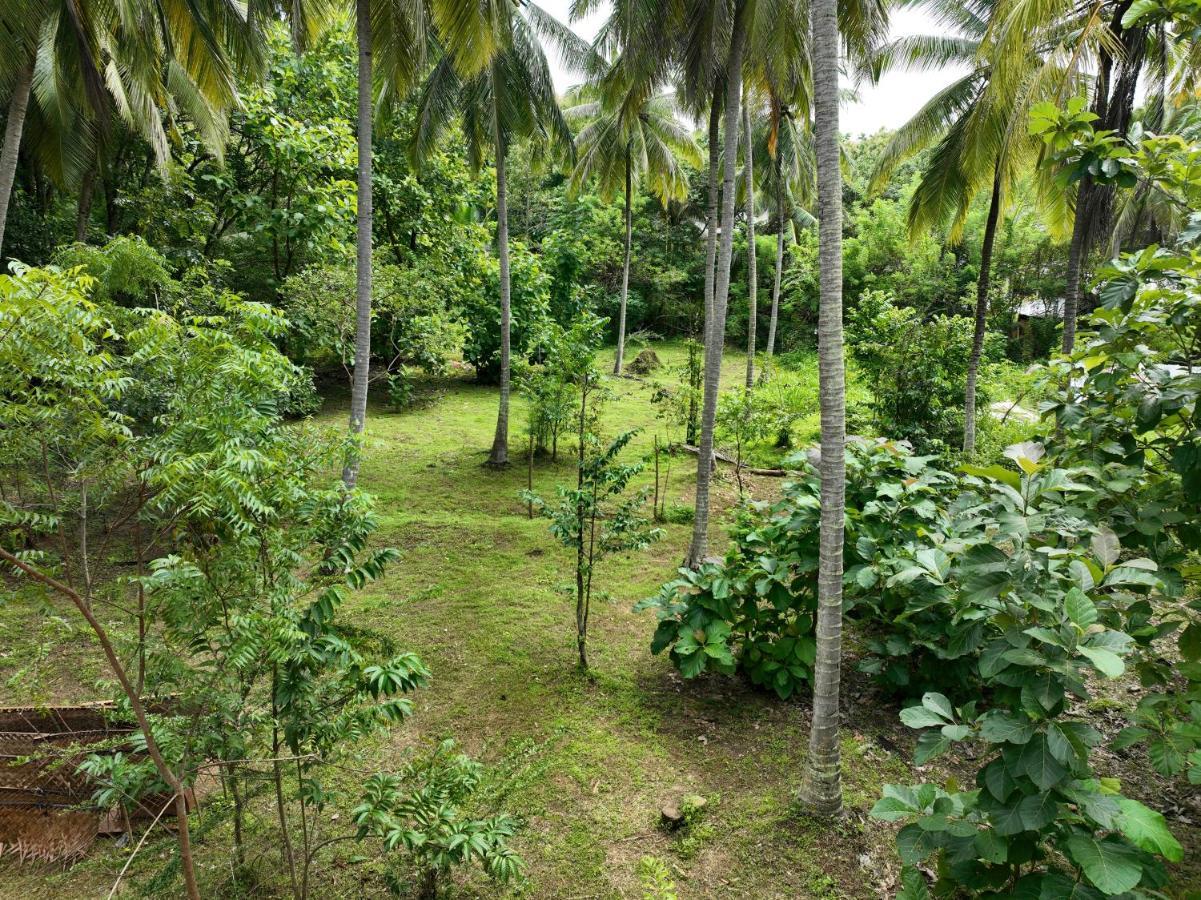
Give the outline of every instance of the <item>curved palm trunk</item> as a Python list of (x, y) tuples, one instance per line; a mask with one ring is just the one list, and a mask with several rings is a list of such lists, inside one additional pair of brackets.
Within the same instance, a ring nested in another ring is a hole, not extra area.
[(497, 240), (499, 263), (501, 314), (501, 347), (500, 396), (496, 429), (488, 463), (497, 468), (508, 464), (508, 431), (510, 396), (510, 338), (511, 324), (509, 243), (506, 158), (507, 150), (500, 125), (499, 114), (495, 107), (495, 92), (494, 88), (494, 132), (496, 148)]
[(817, 623), (813, 713), (807, 768), (802, 792), (804, 801), (819, 814), (832, 814), (840, 809), (842, 801), (840, 770), (839, 724), (845, 481), (845, 393), (842, 322), (842, 206), (838, 138), (839, 41), (836, 0), (815, 0), (812, 9), (815, 139), (819, 197), (820, 300), (818, 330), (821, 425), (820, 483), (821, 501)]
[(776, 182), (775, 189), (776, 211), (778, 228), (775, 265), (769, 326), (766, 350), (767, 365), (769, 369), (774, 354), (777, 326), (785, 241), (784, 236), (783, 205), (783, 193), (780, 181), (780, 170), (779, 161), (777, 155), (776, 166)]
[(714, 274), (714, 289), (711, 320), (707, 331), (705, 351), (704, 387), (698, 459), (694, 529), (687, 563), (694, 567), (700, 564), (707, 552), (709, 512), (709, 491), (713, 460), (713, 438), (725, 329), (726, 310), (729, 292), (735, 198), (736, 158), (740, 126), (741, 71), (746, 32), (745, 5), (740, 2), (736, 8), (731, 37), (724, 115), (724, 154), (723, 189), (719, 222), (721, 234)]
[[(370, 0), (356, 0), (356, 24), (358, 53), (357, 132), (358, 163), (357, 167), (356, 304), (355, 359), (353, 374), (349, 428), (353, 437), (364, 431), (369, 378), (371, 310), (373, 201), (372, 190), (372, 140), (373, 120), (372, 97), (372, 66)], [(358, 476), (361, 454), (357, 444), (352, 450), (343, 472), (343, 480), (347, 487), (354, 487)]]
[(757, 256), (755, 240), (755, 217), (753, 156), (750, 114), (744, 98), (743, 111), (743, 127), (745, 144), (746, 174), (746, 202), (748, 257), (748, 337), (746, 379), (746, 388), (753, 388), (754, 378), (758, 312), (757, 307)]
[(616, 353), (613, 374), (621, 375), (623, 365), (629, 278), (631, 258), (632, 230), (631, 198), (632, 192), (632, 176), (631, 147), (627, 144), (625, 160), (624, 229), (624, 254)]
[(0, 251), (2, 251), (7, 214), (17, 167), (19, 151), (32, 83), (32, 62), (18, 74), (7, 113), (3, 147), (0, 151)]
[(966, 381), (965, 410), (964, 451), (968, 453), (974, 451), (976, 431), (976, 400), (978, 372), (984, 341), (988, 308), (988, 296), (992, 255), (999, 215), (1000, 199), (1000, 168), (995, 171), (988, 214), (981, 249), (981, 267), (978, 279), (973, 341)]

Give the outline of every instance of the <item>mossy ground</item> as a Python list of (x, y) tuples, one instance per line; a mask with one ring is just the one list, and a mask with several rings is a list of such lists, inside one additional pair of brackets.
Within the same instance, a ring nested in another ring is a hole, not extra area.
[[(648, 550), (607, 561), (596, 578), (607, 599), (596, 602), (590, 639), (591, 677), (575, 671), (573, 607), (558, 587), (570, 579), (570, 558), (517, 497), (526, 480), (519, 401), (514, 411), (513, 466), (500, 472), (483, 467), (495, 422), (496, 393), (462, 378), (424, 383), (425, 402), (401, 414), (373, 405), (360, 483), (376, 495), (381, 524), (376, 540), (402, 553), (385, 578), (356, 596), (345, 610), (352, 621), (420, 654), (435, 675), (431, 686), (416, 696), (414, 717), (385, 738), (367, 740), (332, 778), (350, 789), (361, 772), (388, 769), (410, 752), (451, 735), (470, 753), (494, 768), (489, 792), (526, 823), (514, 844), (527, 863), (527, 882), (501, 891), (476, 875), (456, 876), (452, 896), (568, 898), (642, 897), (639, 860), (649, 854), (665, 862), (681, 898), (859, 898), (889, 892), (896, 870), (890, 829), (866, 816), (883, 783), (917, 781), (908, 763), (909, 735), (863, 685), (848, 673), (844, 739), (846, 815), (833, 822), (808, 819), (793, 801), (803, 773), (809, 722), (808, 699), (784, 703), (735, 679), (709, 678), (684, 683), (665, 659), (648, 653), (653, 620), (630, 607), (671, 576), (686, 550), (692, 526), (667, 524), (664, 539)], [(4, 703), (91, 698), (103, 670), (90, 641), (67, 609), (0, 608), (0, 698)], [(0, 863), (0, 897), (103, 897), (129, 853), (102, 839), (87, 860), (67, 870)], [(233, 887), (229, 878), (227, 825), (214, 824), (199, 853), (207, 897), (282, 896), (288, 891), (272, 821), (263, 816), (252, 827), (251, 886)], [(343, 843), (321, 858), (316, 897), (383, 896), (385, 862), (378, 850)], [(642, 427), (629, 453), (647, 454), (658, 427), (649, 381), (670, 373), (645, 380), (607, 379), (613, 395), (603, 419), (606, 432)], [(669, 836), (657, 827), (663, 802), (681, 791), (708, 799), (704, 817), (682, 834)], [(151, 840), (126, 877), (129, 897), (146, 889), (172, 848), (169, 838)], [(694, 486), (694, 456), (673, 458), (669, 503), (689, 504)], [(569, 450), (558, 463), (536, 462), (534, 488), (548, 494), (573, 475)], [(726, 474), (717, 484), (712, 547), (724, 547), (724, 522), (738, 490)], [(731, 351), (722, 374), (731, 387), (743, 378), (745, 358)], [(319, 416), (338, 427), (345, 417), (345, 400), (336, 396)], [(347, 830), (345, 803), (338, 819), (323, 824), (329, 836)], [(768, 496), (777, 482), (763, 478), (749, 483), (755, 496)], [(680, 364), (681, 349), (656, 347), (669, 366)], [(816, 420), (798, 425), (799, 439), (815, 434)]]

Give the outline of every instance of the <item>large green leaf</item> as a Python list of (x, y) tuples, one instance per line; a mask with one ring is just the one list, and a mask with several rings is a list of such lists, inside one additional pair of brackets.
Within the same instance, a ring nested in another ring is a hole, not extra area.
[(1024, 746), (1021, 757), (1021, 765), (1024, 772), (1041, 790), (1047, 791), (1061, 781), (1067, 773), (1066, 768), (1055, 756), (1044, 734), (1037, 734)]
[(1098, 615), (1096, 608), (1091, 599), (1082, 591), (1078, 588), (1072, 588), (1065, 597), (1065, 611), (1071, 621), (1082, 630), (1086, 629), (1097, 621)]
[(1077, 648), (1079, 652), (1089, 659), (1097, 670), (1107, 677), (1112, 678), (1119, 677), (1125, 670), (1125, 665), (1122, 659), (1114, 653), (1106, 649), (1083, 646)]
[(1158, 854), (1172, 862), (1181, 862), (1183, 855), (1182, 847), (1169, 830), (1163, 816), (1158, 812), (1133, 799), (1119, 795), (1115, 798), (1121, 810), (1121, 832), (1135, 844), (1146, 851)]
[(1091, 835), (1076, 834), (1069, 838), (1066, 845), (1067, 854), (1081, 869), (1092, 884), (1107, 895), (1121, 894), (1136, 887), (1142, 879), (1143, 870), (1135, 849), (1123, 840), (1110, 836), (1099, 840)]

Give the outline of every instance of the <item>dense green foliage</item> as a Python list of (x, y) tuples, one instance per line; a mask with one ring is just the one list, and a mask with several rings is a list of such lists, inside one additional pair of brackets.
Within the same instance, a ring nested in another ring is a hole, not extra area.
[[(842, 803), (839, 686), (845, 621), (862, 692), (900, 707), (925, 784), (886, 784), (872, 812), (900, 853), (900, 896), (1137, 897), (1165, 894), (1185, 850), (1140, 783), (1122, 785), (1110, 750), (1147, 763), (1157, 777), (1201, 785), (1201, 151), (1196, 85), (1198, 2), (924, 4), (946, 34), (889, 39), (888, 4), (620, 3), (591, 47), (533, 2), (420, 2), (337, 4), (0, 0), (0, 93), (4, 98), (0, 240), (0, 596), (51, 620), (67, 604), (105, 658), (112, 720), (131, 730), (57, 761), (90, 780), (93, 806), (125, 819), (164, 797), (175, 810), (176, 847), (143, 889), (199, 897), (198, 880), (235, 894), (321, 895), (326, 849), (346, 841), (367, 874), (354, 888), (434, 897), (471, 877), (530, 891), (508, 795), (447, 736), (427, 755), (386, 745), (433, 677), (420, 657), (356, 603), (402, 559), (379, 538), (380, 522), (413, 526), (406, 503), (445, 486), (449, 455), (427, 461), (428, 484), (385, 493), (387, 510), (355, 484), (374, 435), (366, 429), (369, 387), (396, 420), (423, 415), (468, 371), (482, 390), (501, 387), (489, 474), (512, 509), (471, 496), (438, 508), (405, 545), (428, 599), (482, 573), (450, 559), (504, 559), (502, 530), (476, 545), (462, 534), (468, 510), (507, 526), (544, 516), (553, 542), (543, 575), (570, 570), (578, 667), (570, 702), (611, 702), (644, 732), (654, 713), (589, 665), (590, 618), (612, 571), (641, 569), (670, 524), (696, 524), (686, 567), (634, 610), (655, 612), (650, 676), (682, 694), (703, 677), (745, 675), (756, 703), (814, 699), (805, 801), (825, 813)], [(837, 139), (838, 48), (858, 77), (957, 63), (967, 70), (896, 132)], [(489, 686), (436, 695), (481, 719), (481, 754), (535, 752), (494, 743), (488, 730), (506, 709), (505, 670), (528, 672), (510, 619), (476, 641), (482, 611), (456, 595), (440, 637), (458, 656), (451, 673), (488, 667)], [(680, 817), (673, 852), (689, 860), (713, 833), (697, 802)], [(636, 875), (649, 895), (674, 896), (684, 872), (645, 854)], [(546, 729), (581, 758), (604, 759), (602, 718), (576, 743), (553, 715)], [(612, 809), (587, 821), (541, 821), (538, 841), (614, 828)], [(587, 80), (560, 107), (546, 54), (552, 51)], [(351, 378), (350, 436), (313, 420), (341, 406), (343, 373)], [(711, 511), (734, 519), (723, 557), (707, 557)], [(747, 348), (737, 389), (721, 367), (727, 342)], [(279, 884), (262, 884), (258, 842), (278, 850)], [(527, 441), (509, 454), (510, 382)], [(222, 789), (190, 817), (187, 796), (212, 778)], [(661, 340), (668, 367), (630, 352)], [(601, 372), (602, 345), (616, 337), (614, 377)], [(399, 443), (386, 448), (393, 470), (413, 462)], [(524, 491), (505, 473), (524, 454)]]

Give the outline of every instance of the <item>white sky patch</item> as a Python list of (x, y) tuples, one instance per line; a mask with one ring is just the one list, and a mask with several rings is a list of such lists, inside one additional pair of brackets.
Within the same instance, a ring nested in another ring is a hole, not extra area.
[[(932, 96), (964, 73), (962, 67), (948, 67), (939, 70), (914, 72), (900, 70), (887, 74), (878, 85), (863, 85), (859, 88), (857, 101), (844, 104), (840, 114), (840, 129), (849, 135), (871, 134), (881, 129), (895, 129), (912, 117)], [(891, 12), (892, 37), (936, 32), (938, 27), (927, 13), (919, 9), (896, 9)], [(577, 34), (589, 42), (593, 39), (610, 11), (609, 4), (605, 3), (595, 13), (570, 25)], [(556, 89), (561, 92), (579, 82), (580, 77), (566, 70), (553, 51), (550, 62)], [(571, 0), (539, 0), (541, 6), (562, 22), (568, 23)], [(844, 87), (851, 88), (852, 84), (844, 78)]]

